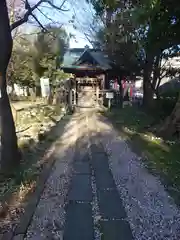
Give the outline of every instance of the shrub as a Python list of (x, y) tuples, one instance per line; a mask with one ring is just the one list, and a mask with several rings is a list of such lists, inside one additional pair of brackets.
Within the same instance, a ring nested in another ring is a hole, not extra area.
[(160, 95), (160, 99), (159, 100), (155, 100), (156, 102), (155, 106), (156, 110), (156, 114), (158, 114), (160, 118), (164, 118), (170, 115), (176, 104), (179, 93), (178, 89), (170, 89)]

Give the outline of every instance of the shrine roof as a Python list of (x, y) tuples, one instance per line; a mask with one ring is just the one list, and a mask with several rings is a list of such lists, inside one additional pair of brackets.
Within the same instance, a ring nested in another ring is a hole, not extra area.
[(92, 67), (97, 67), (98, 69), (107, 70), (112, 68), (111, 66), (111, 62), (105, 54), (101, 50), (97, 49), (88, 49), (80, 48), (76, 48), (74, 49), (70, 49), (65, 53), (62, 65), (62, 69), (68, 69), (66, 68), (75, 69), (83, 69), (85, 68), (81, 66), (85, 63), (85, 64), (87, 67), (88, 68), (94, 66)]

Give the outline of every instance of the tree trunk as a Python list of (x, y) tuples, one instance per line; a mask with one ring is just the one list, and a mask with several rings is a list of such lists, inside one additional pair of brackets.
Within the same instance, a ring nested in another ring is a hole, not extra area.
[(1, 48), (0, 59), (0, 84), (1, 96), (0, 100), (1, 122), (1, 171), (9, 173), (13, 168), (19, 164), (20, 156), (18, 149), (17, 140), (14, 122), (11, 109), (7, 92), (6, 73), (7, 68), (10, 58), (12, 50), (12, 40), (7, 9), (6, 0), (1, 0), (0, 3), (0, 44)]
[(50, 92), (48, 97), (47, 98), (47, 104), (52, 105), (54, 96), (53, 92), (54, 94), (54, 92), (52, 88), (50, 88)]
[(152, 109), (153, 107), (153, 92), (151, 84), (151, 76), (153, 64), (153, 62), (152, 58), (147, 58), (146, 62), (145, 63), (143, 77), (143, 104), (146, 109)]
[(13, 96), (15, 91), (14, 84), (15, 83), (11, 83), (12, 92), (11, 90), (12, 97)]
[(167, 137), (170, 137), (177, 133), (179, 138), (180, 130), (180, 93), (176, 104), (170, 116), (167, 117), (164, 123), (164, 124), (160, 130), (160, 132), (163, 136)]
[[(17, 139), (14, 122), (10, 105), (9, 100), (6, 89), (6, 86), (4, 86), (1, 91), (2, 92), (1, 105), (1, 143), (2, 147), (1, 152), (1, 170), (4, 172), (10, 171), (12, 170), (19, 165), (20, 156), (17, 143)], [(5, 73), (3, 77), (2, 76), (2, 81), (5, 82)]]
[(123, 91), (122, 82), (121, 81), (122, 77), (120, 77), (122, 76), (118, 77), (119, 90), (120, 96), (119, 95), (120, 98), (119, 100), (120, 104), (121, 109), (123, 105)]
[(40, 86), (36, 86), (35, 93), (36, 91), (36, 97), (41, 97), (41, 87)]
[(157, 55), (154, 62), (153, 71), (153, 77), (151, 85), (153, 93), (156, 94), (157, 99), (160, 99), (158, 89), (161, 81), (160, 74), (160, 68), (162, 57), (162, 56), (160, 53), (158, 54)]
[(160, 65), (160, 55), (157, 55), (155, 59), (153, 70), (153, 78), (152, 85), (155, 90), (157, 85), (157, 80), (159, 79), (160, 75), (160, 67), (159, 69)]
[(30, 95), (30, 91), (29, 86), (26, 87), (27, 94), (28, 98)]
[(153, 91), (151, 87), (151, 85), (149, 81), (149, 77), (148, 76), (144, 76), (143, 83), (143, 103), (144, 107), (148, 109), (152, 109), (153, 105)]
[(56, 88), (54, 91), (54, 93), (52, 97), (53, 101), (52, 102), (53, 105), (57, 105), (60, 104), (60, 93), (58, 89)]

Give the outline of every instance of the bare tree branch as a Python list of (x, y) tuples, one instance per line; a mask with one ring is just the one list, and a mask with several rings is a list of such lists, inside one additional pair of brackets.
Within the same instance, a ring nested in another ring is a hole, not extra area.
[[(61, 11), (69, 11), (67, 10), (62, 8), (66, 1), (67, 0), (63, 0), (62, 4), (59, 7), (55, 5), (49, 0), (39, 0), (32, 8), (30, 5), (28, 1), (26, 0), (25, 3), (25, 7), (27, 10), (27, 11), (22, 18), (11, 24), (11, 31), (16, 28), (25, 23), (28, 21), (30, 15), (32, 15), (33, 11), (39, 7), (42, 3), (46, 3), (48, 4), (55, 9)], [(38, 22), (39, 24), (39, 21)]]
[(41, 23), (33, 13), (31, 13), (31, 15), (37, 22), (42, 29), (46, 32), (48, 31)]
[(25, 4), (25, 9), (31, 9), (30, 5), (28, 1), (29, 0), (23, 0), (23, 1)]
[[(31, 14), (31, 15), (36, 21), (42, 29), (46, 32), (47, 32), (47, 30), (41, 23), (36, 16), (32, 13)], [(28, 1), (29, 0), (26, 0), (25, 3), (25, 8), (29, 11), (31, 11), (31, 7)]]
[(46, 2), (51, 6), (57, 10), (64, 11), (70, 11), (68, 9), (64, 9), (62, 8), (64, 5), (66, 1), (67, 0), (64, 0), (60, 6), (59, 7), (53, 4), (50, 0), (46, 0), (45, 2)]
[(161, 69), (162, 67), (163, 69), (168, 61), (168, 58), (167, 60), (166, 58), (162, 66), (161, 65)]
[(52, 18), (48, 17), (46, 14), (45, 15), (41, 9), (37, 8), (40, 13), (46, 18), (53, 23), (56, 24), (58, 22), (55, 22)]
[(28, 8), (27, 12), (24, 14), (23, 18), (22, 18), (15, 22), (11, 24), (11, 31), (14, 29), (27, 22), (29, 17), (34, 10), (44, 2), (45, 1), (41, 0), (39, 2), (32, 7)]

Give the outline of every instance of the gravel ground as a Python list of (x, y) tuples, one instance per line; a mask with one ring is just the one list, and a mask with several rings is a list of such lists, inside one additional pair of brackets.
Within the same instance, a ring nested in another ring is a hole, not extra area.
[(157, 239), (170, 240), (176, 240), (180, 239), (180, 211), (175, 204), (172, 198), (168, 194), (158, 178), (149, 173), (143, 164), (142, 160), (135, 154), (131, 150), (123, 139), (119, 135), (105, 118), (100, 117), (96, 120), (102, 136), (101, 141), (109, 155), (109, 163), (119, 192), (128, 216), (128, 220), (131, 226), (135, 239), (140, 240)]
[(57, 160), (53, 168), (52, 173), (47, 182), (45, 188), (35, 212), (33, 218), (26, 235), (26, 240), (35, 240), (53, 239), (57, 239), (61, 240), (63, 235), (63, 227), (65, 219), (65, 213), (64, 208), (66, 201), (66, 197), (68, 189), (70, 176), (71, 176), (72, 170), (71, 164), (74, 156), (76, 138), (77, 136), (76, 119), (76, 115), (66, 127), (63, 135), (57, 143), (59, 151), (58, 150), (56, 154)]
[[(63, 239), (63, 231), (65, 220), (65, 214), (66, 198), (68, 191), (71, 178), (73, 172), (72, 165), (73, 160), (76, 153), (76, 149), (80, 149), (78, 156), (83, 156), (87, 153), (88, 149), (88, 130), (87, 126), (86, 117), (92, 109), (90, 108), (91, 102), (86, 102), (83, 95), (82, 94), (80, 103), (81, 107), (79, 113), (74, 114), (71, 120), (67, 126), (62, 136), (57, 143), (59, 147), (56, 153), (57, 160), (52, 170), (51, 176), (49, 178), (47, 182), (43, 193), (39, 202), (32, 220), (27, 232), (25, 240), (41, 240), (50, 239), (54, 240), (56, 239), (60, 240)], [(87, 108), (83, 108), (85, 103), (87, 103)]]
[[(66, 197), (71, 176), (72, 170), (71, 164), (77, 147), (81, 149), (80, 154), (82, 155), (88, 152), (87, 143), (83, 144), (86, 140), (90, 146), (90, 141), (97, 142), (101, 142), (109, 156), (109, 162), (115, 182), (127, 214), (127, 219), (130, 224), (135, 240), (176, 240), (180, 239), (180, 212), (172, 199), (165, 190), (159, 179), (148, 172), (141, 159), (131, 151), (127, 144), (107, 120), (96, 113), (94, 109), (89, 107), (93, 104), (89, 101), (86, 109), (82, 108), (79, 113), (75, 114), (68, 126), (63, 136), (59, 142), (59, 152), (57, 152), (57, 160), (51, 175), (46, 184), (44, 192), (37, 207), (35, 214), (27, 232), (26, 240), (63, 239), (63, 227), (65, 219), (65, 213), (64, 208), (66, 201)], [(101, 239), (98, 223), (101, 217), (100, 217), (97, 199), (95, 178), (92, 173), (92, 183), (93, 199), (92, 204), (95, 235), (96, 240)], [(84, 96), (79, 103), (84, 106)]]

